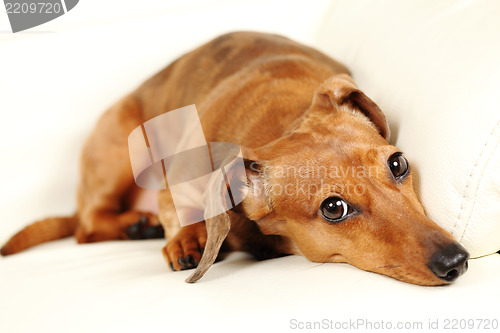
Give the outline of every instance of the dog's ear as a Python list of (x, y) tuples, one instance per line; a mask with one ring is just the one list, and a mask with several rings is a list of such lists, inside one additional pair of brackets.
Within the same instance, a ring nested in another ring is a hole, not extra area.
[(385, 116), (378, 106), (358, 88), (349, 75), (345, 74), (341, 74), (330, 78), (323, 83), (316, 91), (313, 100), (313, 106), (320, 109), (329, 110), (335, 109), (336, 105), (342, 106), (343, 105), (356, 109), (370, 119), (370, 120), (376, 127), (381, 135), (388, 141), (390, 136), (390, 130)]
[(207, 240), (203, 254), (199, 264), (193, 273), (185, 281), (189, 283), (193, 283), (199, 280), (214, 263), (218, 255), (220, 249), (230, 229), (230, 220), (227, 211), (214, 217), (206, 218)]
[(228, 211), (241, 203), (247, 217), (251, 219), (256, 219), (269, 213), (267, 202), (263, 197), (265, 192), (259, 163), (249, 158), (255, 158), (254, 151), (242, 148), (241, 155), (231, 152), (227, 149), (214, 149), (215, 145), (210, 144), (215, 169), (219, 171), (212, 174), (203, 198), (204, 204), (204, 215), (207, 232), (207, 240), (203, 255), (198, 266), (192, 275), (185, 280), (189, 283), (195, 282), (202, 277), (215, 261), (222, 245), (230, 230), (231, 223)]
[[(240, 190), (243, 190), (243, 181), (237, 182), (237, 178), (244, 179), (244, 173), (243, 161), (239, 153), (240, 151), (238, 146), (230, 143), (212, 143), (210, 145), (210, 151), (212, 159), (212, 166), (214, 170), (211, 175), (203, 194), (204, 217), (207, 233), (207, 239), (205, 248), (199, 264), (192, 275), (188, 277), (185, 281), (189, 283), (194, 283), (202, 277), (215, 261), (219, 253), (221, 247), (230, 229), (231, 225), (228, 210), (232, 209), (237, 203), (241, 202), (240, 194)], [(236, 198), (232, 196), (232, 191), (236, 196)], [(240, 175), (235, 174), (239, 171)]]

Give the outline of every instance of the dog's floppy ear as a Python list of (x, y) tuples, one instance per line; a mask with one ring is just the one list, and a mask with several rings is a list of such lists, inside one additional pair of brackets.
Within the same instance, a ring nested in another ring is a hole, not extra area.
[[(215, 169), (219, 171), (212, 174), (203, 198), (204, 204), (204, 214), (207, 233), (207, 240), (202, 259), (192, 275), (185, 280), (189, 283), (195, 282), (202, 277), (215, 261), (222, 245), (230, 230), (231, 223), (228, 211), (242, 202), (245, 211), (253, 212), (246, 217), (253, 219), (268, 213), (264, 201), (260, 201), (260, 196), (264, 194), (258, 162), (248, 159), (255, 157), (251, 151), (243, 148), (241, 154), (228, 151), (227, 145), (220, 149), (213, 149), (217, 146), (211, 143), (211, 151)], [(243, 155), (250, 158), (242, 158)]]
[[(202, 277), (215, 261), (218, 255), (220, 249), (230, 229), (231, 224), (228, 211), (242, 201), (240, 193), (243, 189), (243, 181), (237, 182), (238, 177), (244, 180), (244, 166), (238, 146), (230, 143), (212, 143), (210, 145), (210, 150), (214, 171), (211, 175), (203, 194), (204, 217), (207, 233), (207, 239), (205, 248), (199, 264), (192, 275), (188, 277), (185, 281), (189, 283), (194, 283)], [(233, 191), (237, 198), (232, 195)]]
[[(227, 212), (224, 212), (214, 217), (206, 218), (205, 221), (207, 232), (207, 242), (201, 259), (199, 264), (196, 268), (192, 275), (189, 276), (185, 281), (189, 283), (193, 283), (197, 281), (202, 277), (215, 261), (218, 255), (220, 249), (230, 229), (231, 224), (229, 216)], [(207, 207), (205, 212), (211, 215), (210, 211), (214, 209)], [(223, 204), (215, 202), (210, 206), (215, 207)]]
[(330, 78), (323, 83), (316, 91), (313, 101), (313, 105), (317, 108), (328, 110), (334, 109), (336, 105), (342, 106), (343, 105), (356, 109), (369, 118), (371, 122), (375, 125), (381, 135), (388, 141), (390, 136), (390, 130), (385, 116), (378, 106), (357, 87), (349, 75), (345, 74), (341, 74)]

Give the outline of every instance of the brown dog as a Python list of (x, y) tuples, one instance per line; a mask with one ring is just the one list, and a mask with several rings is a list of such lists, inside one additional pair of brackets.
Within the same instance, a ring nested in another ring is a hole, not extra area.
[[(344, 66), (317, 51), (279, 36), (246, 32), (223, 35), (180, 58), (123, 99), (104, 114), (83, 149), (77, 215), (67, 218), (49, 218), (27, 227), (12, 238), (1, 250), (2, 255), (13, 254), (33, 245), (74, 234), (79, 243), (119, 239), (156, 237), (161, 231), (155, 225), (162, 224), (168, 240), (163, 250), (166, 261), (175, 270), (198, 267), (187, 282), (197, 281), (216, 259), (220, 249), (249, 251), (259, 260), (289, 254), (303, 255), (313, 262), (346, 262), (362, 269), (386, 275), (406, 282), (423, 285), (440, 285), (453, 281), (467, 269), (468, 253), (444, 230), (428, 219), (414, 192), (408, 163), (397, 148), (388, 144), (389, 131), (385, 117), (378, 107), (356, 87)], [(205, 221), (180, 228), (169, 190), (155, 191), (142, 190), (135, 185), (128, 154), (127, 137), (135, 127), (161, 114), (191, 104), (196, 104), (207, 141), (226, 141), (241, 145), (247, 171), (248, 196), (236, 208)]]

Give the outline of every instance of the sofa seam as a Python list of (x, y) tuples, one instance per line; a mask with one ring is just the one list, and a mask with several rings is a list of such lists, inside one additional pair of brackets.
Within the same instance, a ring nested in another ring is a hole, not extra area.
[[(491, 159), (495, 154), (500, 143), (500, 137), (498, 137), (489, 156), (484, 163), (480, 163), (484, 154), (486, 153), (487, 147), (491, 146), (490, 140), (495, 137), (495, 134), (500, 127), (500, 121), (498, 121), (491, 131), (482, 148), (470, 173), (462, 195), (462, 201), (456, 222), (451, 233), (455, 232), (457, 226), (460, 221), (466, 221), (462, 232), (458, 240), (462, 241), (468, 228), (471, 217), (475, 207), (477, 195), (482, 182), (485, 171)], [(473, 176), (478, 169), (481, 173), (476, 183), (477, 185), (473, 193), (468, 195), (468, 190), (472, 185)], [(472, 199), (472, 206), (470, 207), (468, 216), (465, 219), (465, 204), (469, 199)], [(480, 168), (478, 167), (482, 164)]]

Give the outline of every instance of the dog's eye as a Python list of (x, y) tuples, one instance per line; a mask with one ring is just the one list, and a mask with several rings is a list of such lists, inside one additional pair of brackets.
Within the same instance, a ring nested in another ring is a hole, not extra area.
[(388, 165), (390, 169), (396, 180), (398, 180), (402, 178), (408, 174), (409, 166), (407, 160), (403, 157), (401, 153), (395, 153), (390, 157), (388, 161)]
[(343, 218), (347, 216), (349, 212), (349, 207), (345, 201), (338, 197), (331, 197), (325, 200), (324, 200), (320, 208), (322, 214), (325, 219), (330, 222), (335, 223), (340, 222)]

